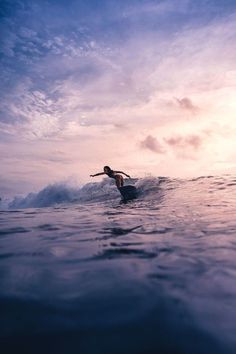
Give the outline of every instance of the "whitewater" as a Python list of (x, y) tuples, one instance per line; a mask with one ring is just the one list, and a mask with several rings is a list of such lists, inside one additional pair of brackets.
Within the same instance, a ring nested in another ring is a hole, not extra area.
[(70, 186), (65, 183), (51, 184), (38, 192), (0, 202), (0, 344), (2, 353), (113, 354), (127, 353), (132, 354), (232, 354), (236, 352), (236, 175), (206, 176), (190, 179), (176, 179), (164, 177), (150, 177), (128, 180), (124, 183), (135, 185), (138, 191), (138, 199), (124, 203), (112, 180), (107, 178), (100, 182), (87, 184), (80, 188)]

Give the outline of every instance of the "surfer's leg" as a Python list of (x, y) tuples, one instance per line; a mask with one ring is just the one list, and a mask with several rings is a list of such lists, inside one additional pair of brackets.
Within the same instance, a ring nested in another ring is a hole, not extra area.
[(123, 178), (121, 175), (116, 175), (115, 181), (116, 179), (116, 184), (117, 188), (118, 188), (122, 187), (124, 183)]

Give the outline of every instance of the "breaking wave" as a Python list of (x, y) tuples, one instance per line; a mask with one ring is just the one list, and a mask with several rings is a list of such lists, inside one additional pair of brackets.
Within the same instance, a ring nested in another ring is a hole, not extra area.
[[(24, 197), (15, 197), (12, 201), (8, 203), (8, 208), (35, 208), (55, 206), (55, 205), (64, 203), (85, 202), (98, 202), (107, 200), (120, 198), (120, 194), (114, 184), (113, 180), (106, 178), (101, 182), (88, 183), (81, 187), (73, 187), (66, 183), (57, 183), (48, 185), (37, 193), (30, 193)], [(136, 185), (139, 195), (150, 193), (157, 190), (163, 178), (147, 177), (149, 178), (137, 179), (128, 179), (125, 184)]]
[[(88, 183), (81, 187), (76, 187), (64, 182), (51, 184), (36, 193), (30, 193), (24, 197), (16, 197), (12, 200), (10, 202), (2, 201), (1, 208), (17, 209), (18, 208), (38, 208), (55, 206), (62, 204), (93, 202), (103, 202), (107, 200), (120, 200), (121, 196), (115, 185), (113, 180), (109, 178), (105, 178), (100, 182), (94, 182)], [(161, 196), (160, 189), (165, 194), (169, 195), (171, 190), (176, 191), (180, 189), (183, 198), (186, 188), (188, 189), (197, 190), (202, 187), (202, 183), (206, 184), (209, 191), (216, 188), (222, 190), (224, 183), (227, 187), (235, 185), (235, 178), (231, 184), (230, 182), (230, 178), (207, 176), (186, 180), (176, 179), (164, 177), (151, 177), (127, 179), (125, 181), (125, 185), (133, 185), (137, 188), (139, 200), (145, 199), (150, 201), (155, 199), (158, 194), (159, 199)]]

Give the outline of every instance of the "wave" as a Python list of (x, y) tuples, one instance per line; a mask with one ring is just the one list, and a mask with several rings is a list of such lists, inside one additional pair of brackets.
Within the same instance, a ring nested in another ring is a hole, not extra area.
[[(104, 178), (101, 182), (88, 183), (80, 188), (78, 187), (71, 186), (67, 183), (56, 183), (48, 185), (37, 193), (30, 193), (24, 197), (16, 197), (8, 203), (8, 208), (12, 209), (21, 208), (37, 208), (54, 206), (63, 203), (86, 202), (97, 202), (120, 198), (120, 194), (115, 186), (114, 181), (108, 178)], [(140, 196), (150, 194), (158, 190), (160, 183), (168, 179), (161, 177), (147, 177), (140, 179), (130, 179), (125, 181), (125, 185), (135, 185)]]
[[(100, 182), (90, 182), (81, 187), (75, 187), (66, 182), (50, 184), (37, 193), (30, 193), (24, 197), (15, 197), (11, 202), (1, 201), (1, 209), (8, 207), (8, 209), (49, 207), (59, 205), (64, 203), (87, 202), (102, 202), (108, 200), (118, 200), (121, 198), (120, 194), (115, 185), (113, 180), (109, 178), (105, 178)], [(197, 178), (186, 180), (163, 177), (150, 177), (152, 176), (138, 179), (125, 179), (125, 185), (134, 185), (137, 189), (139, 199), (151, 200), (157, 196), (161, 197), (160, 189), (165, 194), (172, 190), (178, 190), (180, 187), (183, 195), (186, 188), (191, 188), (192, 191), (196, 189), (203, 188), (202, 183), (205, 184), (208, 191), (213, 191), (217, 189), (222, 189), (224, 184), (226, 189), (227, 187), (236, 185), (236, 179), (228, 176), (223, 177), (203, 176)]]

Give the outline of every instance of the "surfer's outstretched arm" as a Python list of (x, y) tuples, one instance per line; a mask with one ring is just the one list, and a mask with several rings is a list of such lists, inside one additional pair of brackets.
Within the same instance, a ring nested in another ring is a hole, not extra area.
[(102, 172), (101, 173), (93, 174), (95, 175), (90, 175), (90, 177), (93, 177), (103, 175), (106, 173)]
[(127, 174), (121, 171), (114, 171), (115, 173), (119, 173), (123, 174), (127, 177), (129, 178), (131, 177)]

